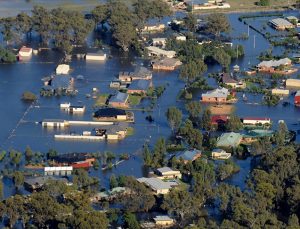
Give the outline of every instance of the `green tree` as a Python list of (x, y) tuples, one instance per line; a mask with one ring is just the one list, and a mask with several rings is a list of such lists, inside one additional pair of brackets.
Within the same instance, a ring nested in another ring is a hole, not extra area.
[(188, 13), (186, 17), (184, 19), (184, 24), (189, 31), (194, 32), (196, 31), (197, 25), (197, 19), (194, 14), (190, 13)]
[(25, 157), (26, 161), (29, 161), (27, 162), (31, 161), (34, 155), (33, 151), (32, 150), (28, 145), (25, 150)]
[(135, 215), (133, 213), (127, 212), (124, 215), (124, 219), (126, 228), (131, 229), (139, 229), (140, 227), (140, 226), (137, 220)]
[(164, 165), (164, 161), (166, 152), (166, 146), (165, 139), (163, 138), (159, 138), (156, 143), (154, 147), (152, 161), (152, 167), (156, 167), (154, 168), (160, 167)]
[(118, 187), (118, 182), (115, 175), (113, 173), (110, 177), (110, 189), (112, 189)]
[(149, 166), (151, 166), (152, 162), (152, 155), (150, 150), (147, 144), (144, 145), (143, 155), (144, 165)]
[(36, 100), (37, 98), (35, 94), (31, 92), (27, 91), (25, 91), (22, 95), (22, 100), (32, 102)]
[(215, 52), (213, 56), (214, 60), (218, 62), (223, 68), (224, 69), (228, 69), (229, 66), (231, 62), (231, 57), (230, 55), (226, 53), (224, 49), (219, 49), (219, 50)]
[(208, 109), (206, 109), (203, 114), (202, 119), (202, 123), (203, 129), (208, 130), (206, 131), (210, 131), (212, 129), (211, 120), (211, 111)]
[(243, 125), (239, 117), (235, 115), (230, 115), (230, 116), (226, 124), (225, 125), (226, 130), (229, 131), (238, 131), (242, 129), (243, 127)]
[(215, 36), (219, 37), (222, 32), (229, 32), (230, 30), (230, 25), (228, 20), (225, 14), (219, 13), (214, 13), (207, 16), (207, 32), (208, 32), (215, 35)]
[(175, 107), (171, 107), (167, 109), (166, 115), (167, 119), (172, 130), (172, 132), (173, 132), (180, 127), (182, 120), (182, 112), (178, 109)]
[(192, 60), (190, 61), (189, 61), (182, 66), (180, 72), (180, 78), (186, 82), (190, 84), (191, 83), (198, 77), (200, 77), (203, 73), (207, 71), (207, 67), (205, 63), (201, 60), (195, 60), (197, 61)]
[(17, 31), (22, 34), (26, 34), (25, 35), (27, 39), (29, 34), (31, 35), (32, 30), (33, 26), (32, 19), (30, 16), (23, 12), (19, 14), (18, 14), (16, 18), (16, 24), (15, 26)]
[(190, 117), (196, 119), (194, 118), (199, 118), (201, 110), (202, 110), (201, 106), (199, 101), (190, 101), (192, 102), (188, 102), (185, 106), (186, 109), (189, 113)]
[(50, 13), (48, 10), (41, 6), (34, 6), (33, 10), (32, 11), (32, 18), (33, 28), (40, 36), (40, 41), (46, 44), (48, 43), (50, 36), (51, 38), (52, 18)]
[(103, 24), (108, 20), (109, 14), (109, 9), (107, 4), (103, 4), (96, 6), (92, 11), (93, 18), (94, 18), (95, 23), (96, 27), (99, 22), (102, 26), (103, 28)]
[(23, 185), (24, 184), (24, 180), (25, 180), (23, 172), (17, 171), (16, 170), (13, 174), (13, 179), (15, 186), (19, 187)]

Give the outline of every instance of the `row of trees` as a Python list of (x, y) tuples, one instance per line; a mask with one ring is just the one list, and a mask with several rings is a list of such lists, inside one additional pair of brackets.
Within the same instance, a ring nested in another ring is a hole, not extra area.
[(24, 37), (30, 40), (33, 33), (37, 33), (40, 38), (40, 42), (45, 45), (48, 45), (50, 41), (53, 41), (56, 48), (66, 53), (70, 53), (74, 45), (83, 45), (87, 36), (93, 27), (93, 22), (84, 19), (84, 15), (78, 12), (64, 10), (60, 8), (49, 10), (41, 6), (34, 6), (31, 16), (25, 13), (19, 13), (16, 17), (2, 18), (0, 22), (1, 24), (1, 32), (6, 43), (9, 44), (19, 41)]
[(130, 7), (126, 2), (118, 0), (110, 0), (107, 4), (103, 4), (96, 7), (92, 12), (96, 25), (101, 23), (102, 27), (107, 22), (111, 28), (112, 36), (115, 40), (117, 45), (126, 51), (132, 46), (138, 47), (138, 35), (142, 30), (149, 19), (160, 19), (166, 16), (171, 14), (170, 8), (165, 2), (158, 0), (151, 0), (137, 1)]

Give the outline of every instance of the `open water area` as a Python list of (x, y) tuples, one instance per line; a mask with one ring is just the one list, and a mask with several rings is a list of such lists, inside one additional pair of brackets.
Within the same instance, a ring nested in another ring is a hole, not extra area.
[[(134, 129), (135, 134), (117, 142), (99, 141), (58, 141), (54, 139), (54, 134), (75, 132), (80, 133), (85, 130), (91, 130), (95, 127), (90, 126), (72, 127), (64, 129), (47, 129), (42, 127), (40, 122), (44, 119), (87, 120), (92, 120), (92, 115), (95, 110), (93, 106), (95, 101), (92, 97), (87, 98), (87, 94), (93, 95), (92, 89), (97, 88), (100, 94), (116, 92), (109, 88), (109, 84), (117, 75), (121, 71), (132, 71), (137, 65), (149, 66), (149, 61), (139, 57), (121, 52), (115, 49), (104, 49), (112, 57), (103, 62), (88, 62), (83, 59), (74, 59), (70, 62), (71, 74), (75, 79), (75, 86), (78, 90), (78, 95), (74, 97), (39, 97), (38, 101), (32, 105), (22, 101), (21, 96), (24, 91), (31, 91), (38, 95), (43, 84), (42, 78), (53, 73), (62, 56), (55, 51), (45, 50), (29, 59), (13, 64), (0, 64), (0, 124), (1, 128), (0, 135), (1, 150), (15, 149), (23, 152), (28, 145), (35, 151), (47, 153), (49, 149), (56, 149), (59, 153), (82, 152), (101, 152), (110, 151), (118, 155), (125, 153), (131, 155), (130, 159), (107, 171), (90, 169), (90, 175), (100, 177), (101, 187), (107, 187), (111, 174), (117, 175), (121, 174), (139, 177), (145, 175), (142, 163), (142, 146), (146, 141), (152, 146), (160, 136), (167, 139), (172, 135), (165, 116), (168, 107), (175, 106), (182, 110), (186, 119), (187, 115), (184, 107), (185, 101), (176, 99), (179, 92), (184, 87), (184, 83), (179, 78), (179, 69), (173, 72), (153, 71), (153, 82), (154, 86), (166, 85), (166, 89), (163, 95), (158, 99), (154, 108), (150, 113), (141, 110), (149, 105), (149, 101), (145, 100), (139, 105), (133, 108), (135, 116), (135, 124), (130, 124)], [(260, 105), (263, 95), (247, 94), (248, 102), (243, 102), (242, 93), (238, 93), (239, 100), (235, 105), (235, 113), (241, 117), (270, 117), (273, 123), (272, 129), (276, 129), (279, 120), (284, 120), (290, 130), (300, 130), (300, 108), (293, 106), (293, 96), (286, 97), (277, 106), (271, 107)], [(243, 71), (260, 62), (257, 58), (261, 52), (270, 48), (269, 42), (258, 33), (250, 29), (249, 39), (245, 40), (233, 39), (233, 45), (240, 44), (244, 46), (245, 56), (232, 62), (231, 68), (237, 63)], [(228, 179), (229, 183), (245, 189), (245, 181), (251, 166), (251, 157), (243, 160), (233, 159), (241, 167), (241, 171)], [(237, 37), (244, 33), (248, 33), (248, 26), (238, 20), (239, 14), (227, 14), (233, 29), (230, 36)], [(67, 101), (75, 105), (86, 105), (86, 112), (82, 115), (71, 115), (61, 110), (59, 104)], [(4, 179), (5, 187), (4, 198), (15, 192), (13, 184)], [(221, 72), (221, 67), (217, 65), (209, 65), (207, 74)], [(203, 91), (197, 89), (193, 95), (193, 100), (199, 100)], [(273, 54), (281, 54), (286, 50), (281, 47), (273, 47)], [(208, 82), (213, 88), (217, 86), (215, 79), (208, 77)], [(144, 118), (151, 113), (155, 121), (150, 123)], [(296, 11), (282, 12), (286, 15), (296, 15)], [(282, 106), (283, 101), (290, 102), (289, 106)], [(79, 75), (84, 77), (79, 80), (75, 78)], [(298, 73), (288, 77), (296, 78)], [(172, 18), (166, 18), (164, 22), (170, 21)], [(299, 135), (296, 140), (299, 141)]]

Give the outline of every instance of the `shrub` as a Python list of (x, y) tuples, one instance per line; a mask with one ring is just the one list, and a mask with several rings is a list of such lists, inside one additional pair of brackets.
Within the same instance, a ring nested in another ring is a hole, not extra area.
[(23, 93), (22, 96), (22, 100), (27, 101), (31, 101), (31, 102), (36, 100), (37, 98), (35, 94), (31, 92), (27, 91)]

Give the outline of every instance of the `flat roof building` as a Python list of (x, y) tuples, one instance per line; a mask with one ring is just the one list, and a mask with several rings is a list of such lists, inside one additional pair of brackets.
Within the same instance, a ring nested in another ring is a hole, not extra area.
[(141, 182), (139, 183), (143, 183), (147, 186), (150, 187), (155, 194), (167, 194), (171, 188), (178, 185), (178, 183), (176, 182), (172, 182), (170, 181), (166, 182), (161, 180), (162, 179), (156, 178), (149, 178), (141, 177), (143, 178), (138, 178), (137, 181)]

